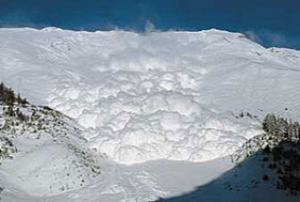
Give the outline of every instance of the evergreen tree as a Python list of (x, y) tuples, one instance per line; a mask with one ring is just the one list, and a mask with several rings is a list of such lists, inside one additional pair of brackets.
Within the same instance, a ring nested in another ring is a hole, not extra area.
[(274, 114), (267, 114), (267, 115), (264, 120), (263, 123), (263, 129), (268, 133), (272, 135), (276, 135), (277, 134), (277, 130), (276, 117)]

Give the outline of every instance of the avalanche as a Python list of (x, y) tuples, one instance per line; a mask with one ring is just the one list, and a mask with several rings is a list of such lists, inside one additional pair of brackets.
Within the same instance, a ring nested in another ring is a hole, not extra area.
[[(201, 168), (207, 164), (217, 166), (209, 161), (217, 162), (221, 159), (226, 158), (251, 138), (262, 133), (259, 120), (269, 111), (298, 120), (300, 97), (298, 91), (300, 84), (299, 76), (300, 68), (299, 64), (300, 52), (292, 50), (275, 48), (267, 49), (249, 40), (244, 35), (214, 29), (197, 32), (174, 31), (162, 32), (138, 33), (122, 31), (114, 31), (80, 32), (49, 28), (38, 30), (27, 28), (18, 29), (0, 29), (0, 79), (36, 105), (46, 105), (71, 117), (82, 127), (81, 136), (88, 142), (78, 144), (85, 150), (93, 151), (96, 155), (108, 157), (100, 161), (107, 166), (100, 178), (105, 184), (99, 181), (90, 187), (82, 188), (77, 197), (76, 192), (61, 196), (61, 201), (75, 199), (80, 201), (98, 187), (102, 194), (95, 196), (95, 200), (107, 194), (113, 196), (109, 200), (116, 201), (155, 200), (159, 196), (164, 196), (190, 190), (192, 187), (209, 181), (232, 167), (231, 163), (224, 163), (224, 167), (218, 169), (205, 180), (199, 177), (197, 182), (190, 178), (181, 185), (182, 189), (172, 188), (172, 180), (164, 182), (156, 178), (161, 166), (179, 167), (172, 159), (188, 165), (184, 170), (193, 171), (194, 175), (201, 175), (193, 166)], [(153, 170), (138, 171), (137, 178), (132, 170), (142, 170), (153, 162), (158, 162)], [(37, 149), (38, 158), (43, 158), (42, 153)], [(29, 195), (40, 189), (33, 187)], [(174, 177), (176, 183), (180, 183), (182, 179)], [(169, 177), (178, 175), (175, 170)], [(132, 169), (128, 174), (127, 165)], [(55, 202), (60, 199), (51, 197)], [(33, 158), (25, 155), (24, 159)], [(62, 154), (68, 152), (61, 149)], [(9, 168), (4, 165), (1, 169)]]

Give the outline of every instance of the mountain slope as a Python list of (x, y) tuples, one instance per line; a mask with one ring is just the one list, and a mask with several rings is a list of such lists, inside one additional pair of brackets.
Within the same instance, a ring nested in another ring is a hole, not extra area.
[[(5, 89), (0, 92), (0, 115), (1, 119), (0, 136), (0, 163), (0, 184), (4, 189), (4, 191), (9, 190), (35, 196), (46, 196), (57, 195), (71, 190), (75, 190), (83, 187), (90, 183), (94, 178), (100, 174), (100, 169), (96, 161), (96, 158), (81, 146), (86, 141), (81, 135), (81, 130), (78, 124), (68, 117), (47, 107), (38, 107), (31, 105), (26, 101), (15, 96), (11, 90), (1, 84), (1, 89)], [(18, 101), (7, 102), (11, 99)]]
[[(243, 111), (262, 118), (269, 111), (285, 114), (288, 110), (288, 116), (296, 118), (299, 107), (296, 87), (300, 85), (299, 80), (299, 69), (280, 59), (279, 55), (247, 39), (241, 34), (215, 30), (196, 32), (162, 32), (142, 34), (120, 31), (100, 32), (77, 32), (50, 28), (41, 30), (27, 29), (0, 29), (0, 37), (4, 42), (0, 47), (0, 78), (34, 103), (47, 105), (68, 115), (76, 120), (85, 128), (92, 127), (83, 134), (94, 143), (92, 147), (120, 162), (131, 164), (157, 159), (160, 157), (181, 160), (203, 161), (230, 154), (231, 144), (220, 151), (228, 150), (224, 153), (215, 155), (209, 148), (207, 154), (201, 153), (193, 155), (196, 151), (186, 147), (193, 133), (200, 134), (195, 136), (203, 151), (207, 150), (201, 138), (205, 137), (208, 129), (224, 130), (219, 136), (216, 131), (209, 135), (220, 140), (220, 144), (224, 144), (220, 137), (229, 137), (227, 133), (241, 134), (244, 129), (223, 127), (223, 122), (229, 122), (233, 120), (222, 120), (218, 127), (209, 126), (215, 119), (228, 111), (239, 113)], [(183, 148), (173, 148), (173, 140), (180, 145), (184, 144)], [(252, 131), (246, 138), (250, 138), (260, 133)], [(236, 142), (239, 147), (245, 140)], [(143, 144), (146, 151), (141, 150)], [(204, 143), (210, 140), (206, 137)], [(163, 141), (163, 145), (156, 145)], [(187, 143), (182, 143), (185, 138)]]
[(299, 141), (294, 142), (283, 140), (272, 148), (269, 147), (258, 151), (242, 161), (235, 167), (218, 178), (206, 184), (199, 187), (192, 192), (183, 194), (183, 195), (159, 201), (174, 202), (178, 202), (182, 201), (187, 202), (197, 201), (216, 202), (221, 200), (225, 202), (240, 201), (270, 201), (279, 202), (284, 201), (293, 202), (299, 201), (300, 174), (299, 169), (300, 147)]
[[(194, 186), (200, 185), (214, 179), (234, 166), (230, 161), (229, 156), (250, 139), (263, 133), (260, 119), (270, 112), (299, 120), (300, 99), (298, 90), (300, 86), (298, 57), (299, 51), (276, 49), (267, 49), (249, 40), (242, 34), (216, 30), (210, 30), (198, 32), (162, 32), (138, 33), (119, 31), (101, 32), (79, 32), (50, 28), (39, 30), (24, 28), (20, 29), (0, 29), (0, 79), (34, 104), (27, 108), (17, 107), (23, 113), (31, 117), (37, 112), (38, 118), (33, 120), (32, 127), (26, 124), (24, 133), (21, 127), (14, 127), (16, 138), (12, 144), (21, 152), (13, 153), (14, 148), (10, 148), (14, 160), (4, 159), (1, 167), (1, 183), (5, 184), (3, 195), (7, 201), (17, 201), (21, 199), (31, 201), (43, 201), (45, 196), (51, 201), (100, 201), (147, 201), (188, 191)], [(203, 180), (203, 176), (193, 177), (198, 174), (197, 170), (204, 170), (208, 164), (213, 172), (202, 172), (209, 176)], [(161, 167), (175, 172), (165, 173), (167, 181), (158, 180)], [(181, 164), (186, 166), (183, 172), (192, 173), (184, 179), (180, 174)], [(100, 166), (102, 175), (94, 177), (92, 168), (97, 170)], [(221, 159), (225, 159), (224, 167), (218, 167)], [(34, 164), (25, 164), (31, 159), (36, 159)], [(44, 105), (54, 109), (34, 107)], [(10, 137), (11, 132), (5, 132), (4, 137)], [(55, 174), (50, 174), (48, 170), (55, 170)], [(0, 125), (7, 123), (3, 118)], [(36, 183), (29, 187), (28, 183)], [(173, 160), (180, 161), (179, 165)], [(16, 177), (12, 173), (19, 173)]]
[[(121, 92), (138, 95), (148, 92), (174, 91), (195, 96), (197, 102), (208, 104), (213, 103), (224, 110), (244, 110), (254, 114), (259, 114), (259, 109), (283, 112), (286, 107), (293, 110), (300, 110), (297, 102), (298, 98), (294, 95), (294, 86), (299, 86), (298, 79), (299, 69), (296, 62), (290, 66), (291, 59), (284, 58), (273, 49), (266, 49), (257, 44), (246, 39), (243, 35), (224, 31), (212, 30), (197, 32), (169, 32), (142, 34), (121, 31), (99, 32), (92, 33), (86, 32), (77, 32), (55, 29), (34, 30), (30, 29), (1, 29), (0, 38), (5, 42), (1, 44), (1, 79), (28, 98), (36, 104), (44, 104), (59, 108), (76, 119), (82, 115), (84, 110), (93, 110), (99, 101), (110, 96), (114, 97)], [(297, 57), (298, 51), (285, 51), (290, 52), (288, 58)], [(41, 83), (38, 89), (35, 83)], [(90, 124), (94, 127), (97, 122)], [(80, 111), (75, 107), (82, 107)], [(67, 104), (72, 101), (73, 105)]]

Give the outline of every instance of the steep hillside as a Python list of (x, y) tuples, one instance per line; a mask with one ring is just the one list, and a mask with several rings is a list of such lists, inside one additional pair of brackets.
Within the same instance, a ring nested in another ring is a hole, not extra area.
[[(234, 168), (208, 183), (194, 189), (193, 191), (185, 193), (179, 196), (158, 200), (160, 202), (192, 202), (196, 201), (215, 202), (226, 202), (257, 201), (261, 202), (265, 201), (282, 202), (282, 201), (289, 202), (295, 202), (299, 201), (299, 195), (295, 194), (299, 192), (299, 187), (295, 186), (294, 182), (299, 183), (299, 172), (296, 180), (291, 180), (291, 171), (284, 170), (285, 174), (277, 174), (280, 167), (277, 167), (279, 161), (272, 163), (272, 155), (275, 154), (275, 148), (274, 152), (267, 154), (259, 152), (256, 154), (246, 159)], [(297, 150), (299, 156), (299, 145), (292, 149)], [(284, 157), (284, 152), (278, 156)], [(265, 160), (270, 158), (270, 162)]]
[(179, 196), (159, 201), (172, 202), (178, 202), (182, 201), (187, 202), (199, 201), (214, 202), (222, 201), (226, 202), (253, 201), (265, 201), (282, 202), (280, 201), (294, 202), (299, 201), (300, 191), (300, 174), (299, 169), (300, 149), (299, 138), (292, 140), (285, 138), (272, 137), (272, 136), (265, 134), (266, 138), (262, 139), (262, 137), (251, 140), (244, 146), (242, 150), (249, 153), (248, 154), (247, 158), (243, 158), (235, 167), (221, 176), (206, 184), (198, 187), (192, 191)]
[(100, 168), (92, 154), (87, 151), (84, 151), (81, 145), (86, 141), (81, 135), (81, 129), (78, 124), (68, 117), (58, 112), (47, 107), (38, 107), (30, 104), (19, 96), (17, 97), (12, 90), (0, 83), (0, 135), (0, 184), (3, 190), (9, 189), (16, 192), (20, 191), (30, 195), (41, 196), (47, 196), (60, 194), (64, 192), (80, 188), (87, 185), (96, 177), (100, 174)]

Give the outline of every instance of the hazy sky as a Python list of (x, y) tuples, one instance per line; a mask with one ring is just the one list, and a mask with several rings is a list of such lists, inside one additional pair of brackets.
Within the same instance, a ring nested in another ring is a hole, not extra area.
[(199, 30), (215, 28), (246, 33), (250, 37), (266, 46), (279, 46), (290, 47), (300, 49), (300, 0), (194, 0), (91, 0), (0, 0), (0, 27), (32, 27), (41, 28), (47, 26), (54, 26), (67, 29), (84, 30), (108, 30), (117, 28), (143, 31), (147, 21), (151, 21), (158, 30), (178, 29), (183, 30)]

